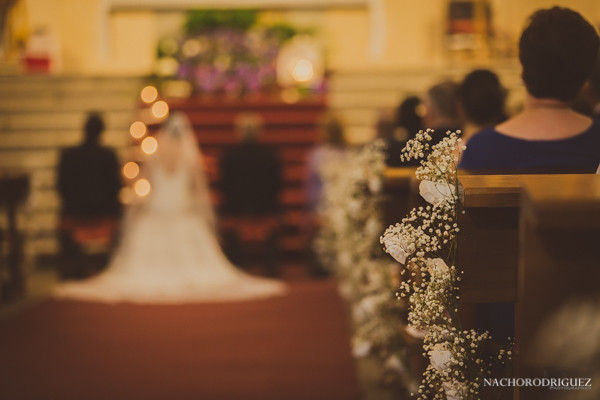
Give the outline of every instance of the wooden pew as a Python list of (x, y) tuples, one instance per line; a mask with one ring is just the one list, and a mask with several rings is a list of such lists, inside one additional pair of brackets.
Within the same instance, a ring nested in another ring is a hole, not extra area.
[[(536, 180), (524, 182), (521, 199), (520, 242), (518, 277), (517, 336), (524, 373), (537, 372), (548, 367), (558, 367), (539, 360), (549, 358), (544, 353), (551, 349), (536, 347), (540, 334), (560, 339), (561, 331), (541, 331), (542, 325), (572, 299), (598, 299), (600, 295), (600, 175), (557, 175), (553, 176), (541, 176)], [(590, 371), (578, 371), (584, 373), (574, 377), (589, 377)], [(589, 354), (599, 363), (598, 355)], [(528, 393), (528, 398), (537, 398)]]
[[(600, 289), (600, 175), (521, 175), (499, 176), (463, 176), (458, 177), (461, 185), (460, 197), (466, 213), (458, 219), (461, 230), (459, 241), (459, 267), (465, 271), (461, 294), (462, 302), (514, 302), (516, 306), (516, 375), (523, 377), (542, 377), (547, 365), (539, 365), (540, 353), (551, 349), (540, 349), (535, 346), (543, 322), (574, 296), (599, 295)], [(531, 399), (543, 398), (549, 391), (544, 388), (527, 389), (522, 388), (514, 393), (514, 398)], [(549, 335), (561, 335), (559, 331)]]
[(401, 167), (399, 168), (387, 168), (384, 172), (384, 197), (383, 201), (384, 219), (384, 224), (389, 225), (395, 224), (401, 221), (414, 206), (416, 201), (415, 196), (418, 195), (418, 182), (415, 177), (416, 167)]

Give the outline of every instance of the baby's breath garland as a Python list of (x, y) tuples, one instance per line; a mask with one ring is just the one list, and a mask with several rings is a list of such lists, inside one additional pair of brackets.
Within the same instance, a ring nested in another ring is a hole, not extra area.
[(331, 162), (325, 162), (320, 171), (323, 183), (319, 214), (321, 221), (321, 228), (315, 242), (315, 249), (322, 263), (335, 273), (342, 295), (349, 304), (354, 324), (353, 351), (356, 357), (373, 355), (381, 359), (384, 366), (384, 380), (396, 383), (403, 387), (417, 388), (417, 384), (406, 367), (405, 359), (406, 345), (403, 336), (405, 304), (395, 301), (395, 289), (398, 285), (397, 263), (390, 261), (381, 250), (378, 240), (384, 228), (381, 213), (381, 200), (385, 162), (385, 144), (379, 140), (355, 150), (349, 150), (344, 158), (333, 157)]
[(409, 309), (408, 319), (411, 329), (424, 332), (424, 350), (430, 361), (417, 395), (421, 400), (432, 399), (463, 400), (479, 399), (483, 378), (490, 375), (493, 367), (511, 358), (511, 351), (501, 349), (494, 356), (484, 355), (483, 347), (492, 339), (489, 333), (463, 329), (458, 313), (459, 285), (461, 274), (455, 265), (456, 257), (456, 236), (459, 231), (457, 223), (458, 209), (457, 149), (460, 144), (459, 132), (448, 132), (438, 144), (430, 145), (432, 130), (418, 132), (414, 139), (408, 141), (403, 151), (402, 160), (421, 159), (421, 165), (415, 173), (420, 182), (420, 195), (430, 204), (412, 210), (401, 222), (388, 228), (380, 239), (386, 252), (402, 264), (401, 281), (397, 295), (408, 299)]

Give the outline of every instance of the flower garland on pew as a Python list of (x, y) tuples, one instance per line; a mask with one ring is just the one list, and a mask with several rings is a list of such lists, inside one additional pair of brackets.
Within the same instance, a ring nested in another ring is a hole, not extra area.
[(380, 239), (387, 253), (404, 265), (401, 271), (401, 282), (396, 295), (402, 298), (408, 298), (409, 310), (408, 318), (410, 327), (424, 332), (424, 350), (430, 361), (418, 391), (418, 399), (441, 399), (454, 400), (479, 399), (484, 377), (490, 376), (493, 368), (506, 362), (512, 355), (511, 350), (499, 349), (495, 355), (484, 354), (484, 348), (492, 339), (489, 333), (463, 329), (458, 312), (459, 284), (462, 274), (455, 265), (457, 249), (456, 237), (459, 231), (457, 223), (458, 209), (457, 149), (461, 141), (457, 133), (448, 132), (439, 144), (430, 145), (432, 130), (418, 132), (414, 139), (408, 141), (403, 151), (402, 160), (421, 159), (421, 165), (416, 172), (416, 177), (421, 181), (419, 186), (420, 194), (430, 205), (413, 209), (401, 222), (388, 228)]
[(379, 246), (379, 237), (383, 229), (380, 203), (382, 199), (383, 173), (385, 166), (385, 144), (381, 141), (375, 141), (357, 150), (350, 150), (342, 160), (338, 157), (323, 165), (320, 172), (324, 184), (320, 204), (321, 228), (314, 242), (315, 250), (321, 262), (335, 273), (342, 295), (350, 305), (354, 325), (353, 342), (353, 352), (356, 357), (377, 356), (384, 364), (382, 382), (416, 389), (417, 384), (405, 365), (406, 344), (403, 333), (406, 310), (404, 304), (395, 301), (395, 289), (398, 285), (397, 263), (389, 261)]

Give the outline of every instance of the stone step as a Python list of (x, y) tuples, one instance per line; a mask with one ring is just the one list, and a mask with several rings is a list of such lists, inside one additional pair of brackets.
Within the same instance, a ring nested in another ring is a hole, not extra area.
[[(26, 130), (3, 132), (0, 137), (0, 151), (16, 149), (30, 150), (52, 148), (61, 148), (78, 145), (82, 140), (83, 136), (82, 128), (78, 129), (54, 130)], [(104, 144), (113, 147), (125, 146), (131, 144), (131, 139), (128, 128), (115, 129), (111, 128), (103, 133), (102, 139)]]
[[(26, 112), (0, 112), (0, 132), (7, 132), (13, 130), (81, 130), (86, 120), (87, 112), (77, 112), (45, 110), (44, 111)], [(129, 129), (131, 122), (135, 120), (136, 114), (135, 109), (131, 109), (102, 112), (107, 129)]]
[(113, 111), (126, 110), (131, 110), (133, 105), (137, 103), (137, 91), (133, 92), (110, 92), (82, 94), (71, 94), (63, 91), (41, 92), (40, 93), (32, 92), (0, 93), (0, 109), (2, 113), (11, 112), (32, 112), (44, 110), (51, 110), (61, 112), (69, 111), (78, 112), (86, 112), (92, 110), (109, 110)]
[(19, 76), (0, 76), (0, 94), (30, 92), (28, 93), (61, 92), (71, 95), (82, 94), (89, 94), (105, 92), (129, 92), (133, 93), (138, 92), (144, 85), (147, 79), (142, 77), (93, 77), (71, 76), (47, 76), (21, 75)]

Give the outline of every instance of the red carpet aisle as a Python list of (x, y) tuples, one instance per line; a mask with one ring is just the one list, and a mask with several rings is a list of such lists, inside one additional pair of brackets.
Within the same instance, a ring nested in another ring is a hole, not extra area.
[(164, 400), (218, 400), (241, 399), (279, 400), (360, 399), (359, 391), (349, 347), (347, 324), (344, 307), (331, 281), (292, 283), (291, 294), (282, 298), (233, 304), (204, 304), (173, 306), (106, 305), (100, 304), (50, 301), (0, 323), (0, 400), (44, 399), (111, 400), (159, 399)]

